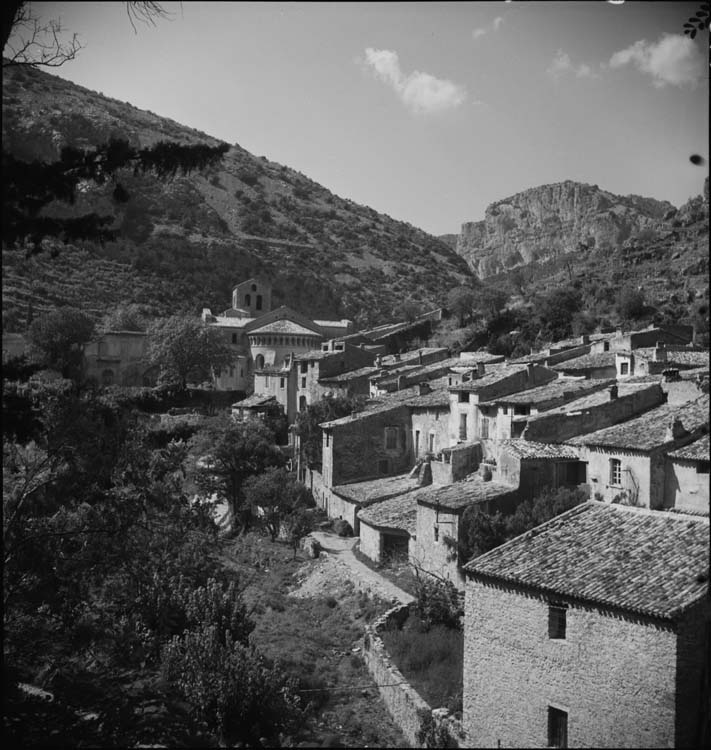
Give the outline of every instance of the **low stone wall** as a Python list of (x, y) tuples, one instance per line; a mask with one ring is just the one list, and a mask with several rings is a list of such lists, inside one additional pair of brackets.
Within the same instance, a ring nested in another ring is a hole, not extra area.
[(437, 724), (444, 724), (461, 747), (466, 747), (466, 740), (461, 722), (444, 714), (443, 709), (432, 709), (407, 681), (391, 659), (380, 636), (382, 631), (394, 625), (399, 628), (409, 616), (409, 604), (400, 604), (389, 610), (368, 627), (365, 634), (363, 655), (367, 667), (379, 687), (379, 691), (388, 710), (412, 747), (423, 747), (417, 740), (417, 733), (422, 723), (417, 712), (423, 710), (431, 714)]

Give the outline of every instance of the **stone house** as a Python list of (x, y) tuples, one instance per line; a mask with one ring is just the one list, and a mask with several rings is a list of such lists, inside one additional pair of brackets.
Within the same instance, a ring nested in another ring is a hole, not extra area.
[(328, 390), (335, 396), (341, 396), (346, 397), (359, 396), (368, 397), (370, 393), (370, 377), (378, 372), (379, 368), (372, 366), (366, 366), (353, 370), (344, 372), (339, 374), (326, 376), (321, 376), (320, 381), (321, 385)]
[(709, 368), (709, 350), (695, 350), (681, 346), (666, 346), (660, 343), (658, 346), (633, 350), (623, 350), (615, 352), (616, 378), (622, 379), (639, 376), (662, 374), (669, 370), (683, 371), (703, 367)]
[[(514, 427), (517, 419), (521, 420), (523, 430), (515, 429), (514, 433), (521, 432), (521, 436), (526, 440), (543, 442), (562, 443), (573, 437), (598, 430), (624, 421), (639, 415), (665, 402), (665, 393), (658, 382), (624, 382), (599, 389), (560, 406), (527, 416), (514, 417)], [(597, 381), (576, 381), (586, 383)]]
[(405, 402), (410, 411), (411, 433), (413, 452), (413, 458), (415, 462), (427, 455), (436, 454), (449, 446), (449, 393), (444, 389), (429, 390), (428, 386), (423, 386), (419, 395), (409, 398)]
[(249, 419), (256, 418), (262, 419), (274, 409), (279, 407), (277, 399), (273, 396), (266, 394), (252, 394), (252, 395), (240, 401), (233, 404), (231, 408), (232, 417), (238, 421), (245, 421)]
[(531, 499), (547, 488), (554, 490), (563, 487), (575, 487), (584, 483), (586, 478), (585, 464), (581, 462), (577, 451), (570, 446), (547, 443), (541, 443), (519, 439), (511, 439), (502, 442), (495, 472), (495, 479), (518, 488), (518, 494), (521, 499)]
[(551, 365), (552, 368), (567, 377), (582, 377), (590, 379), (612, 379), (616, 378), (615, 352), (611, 351), (604, 352), (592, 352), (566, 361)]
[(499, 367), (493, 372), (487, 373), (480, 377), (449, 388), (450, 400), (449, 445), (454, 445), (460, 442), (472, 442), (488, 438), (488, 418), (483, 415), (480, 409), (480, 404), (514, 393), (539, 386), (557, 379), (557, 372), (533, 363), (524, 364)]
[(95, 379), (98, 384), (104, 386), (116, 385), (127, 386), (154, 386), (158, 375), (157, 368), (150, 366), (147, 361), (148, 345), (148, 333), (134, 331), (107, 331), (84, 346), (84, 366), (86, 377)]
[(709, 520), (588, 501), (466, 564), (463, 688), (463, 723), (470, 747), (691, 747), (704, 745), (703, 726), (708, 727), (709, 571)]
[(664, 508), (677, 510), (685, 512), (709, 515), (709, 435), (707, 434), (691, 444), (668, 453), (665, 480)]
[(412, 561), (423, 569), (449, 580), (459, 588), (463, 587), (463, 574), (459, 565), (458, 546), (460, 539), (460, 522), (462, 514), (467, 507), (476, 505), (486, 512), (493, 513), (497, 511), (508, 513), (514, 510), (518, 498), (517, 487), (497, 481), (484, 481), (479, 475), (473, 474), (451, 485), (425, 487), (413, 493), (417, 502), (415, 554)]
[(385, 500), (362, 510), (358, 513), (360, 544), (360, 551), (375, 562), (381, 563), (393, 558), (406, 561), (411, 559), (415, 554), (417, 505), (415, 499), (409, 494)]
[(684, 325), (666, 325), (660, 327), (652, 326), (636, 331), (623, 332), (619, 330), (613, 335), (592, 343), (591, 348), (591, 353), (629, 351), (647, 347), (653, 347), (660, 343), (668, 345), (683, 345), (690, 344), (693, 340), (693, 327)]
[(592, 497), (609, 502), (625, 502), (653, 509), (664, 508), (665, 476), (667, 468), (666, 454), (691, 443), (709, 431), (709, 396), (705, 395), (695, 401), (679, 406), (664, 404), (628, 421), (569, 439), (568, 443), (579, 448), (581, 460), (587, 462), (587, 482), (591, 487)]

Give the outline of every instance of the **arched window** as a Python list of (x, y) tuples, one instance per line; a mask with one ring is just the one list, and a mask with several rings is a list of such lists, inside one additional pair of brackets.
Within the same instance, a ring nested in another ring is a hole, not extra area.
[(303, 411), (306, 409), (307, 405), (306, 396), (303, 395), (299, 397), (299, 411)]
[(251, 296), (250, 294), (246, 294), (245, 297), (245, 305), (248, 307), (252, 306), (251, 305)]
[(109, 386), (114, 384), (114, 373), (112, 369), (107, 369), (102, 372), (102, 386)]
[(256, 358), (255, 359), (255, 369), (262, 369), (264, 366), (264, 357), (262, 354), (258, 354)]
[(256, 310), (261, 310), (262, 308), (262, 295), (257, 295), (256, 298)]
[(257, 288), (256, 284), (252, 284), (251, 287), (251, 289), (253, 292), (257, 290)]

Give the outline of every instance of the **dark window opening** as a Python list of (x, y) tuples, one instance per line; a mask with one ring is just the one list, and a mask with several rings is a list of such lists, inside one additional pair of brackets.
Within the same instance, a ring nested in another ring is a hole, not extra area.
[(299, 401), (299, 411), (303, 411), (307, 408), (306, 398), (305, 396), (300, 396)]
[(470, 394), (467, 392), (460, 391), (459, 394), (459, 403), (468, 403), (470, 399), (469, 398)]
[(237, 334), (235, 333), (233, 333), (231, 339), (233, 344), (237, 344)]
[(566, 639), (566, 619), (567, 609), (562, 606), (550, 605), (549, 609), (548, 626), (550, 639)]
[(385, 429), (385, 446), (387, 450), (393, 450), (397, 448), (397, 432), (396, 428), (389, 427)]
[(439, 528), (436, 524), (434, 527), (434, 541), (438, 541), (439, 537)]
[(463, 441), (467, 440), (467, 414), (460, 414), (459, 433), (459, 439)]
[(706, 461), (702, 461), (697, 464), (696, 468), (696, 472), (700, 474), (710, 474), (710, 462)]
[(627, 375), (629, 372), (629, 363), (627, 362), (622, 362), (620, 368), (621, 375)]
[(387, 459), (383, 459), (385, 460), (380, 460), (378, 464), (380, 474), (387, 474), (389, 469), (389, 463)]
[(558, 748), (567, 748), (567, 732), (568, 712), (549, 706), (548, 709), (548, 746)]
[(610, 459), (610, 485), (621, 486), (621, 461), (617, 459)]
[(262, 295), (257, 295), (256, 298), (256, 309), (261, 311), (262, 307)]
[(607, 341), (605, 341), (603, 345), (603, 348), (605, 352), (609, 351), (610, 347), (610, 343)]
[(257, 289), (257, 286), (254, 284), (251, 285), (251, 290), (254, 291), (258, 290)]
[(251, 307), (251, 296), (250, 294), (246, 294), (245, 297), (245, 305), (249, 307), (250, 305)]
[(302, 374), (306, 374), (308, 371), (308, 362), (304, 361), (302, 362), (301, 363), (301, 372)]

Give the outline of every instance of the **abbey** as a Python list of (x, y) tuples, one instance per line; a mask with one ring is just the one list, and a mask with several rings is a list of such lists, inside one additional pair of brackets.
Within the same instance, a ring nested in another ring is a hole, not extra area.
[(352, 332), (354, 326), (350, 320), (312, 320), (284, 305), (272, 310), (272, 286), (263, 279), (252, 278), (236, 285), (232, 292), (232, 306), (219, 315), (213, 315), (208, 307), (202, 310), (202, 319), (206, 324), (217, 327), (234, 353), (233, 364), (214, 379), (217, 390), (242, 390), (249, 394), (254, 390), (254, 370), (283, 365), (293, 355), (297, 356), (320, 348), (322, 341), (344, 336)]

